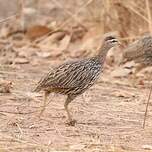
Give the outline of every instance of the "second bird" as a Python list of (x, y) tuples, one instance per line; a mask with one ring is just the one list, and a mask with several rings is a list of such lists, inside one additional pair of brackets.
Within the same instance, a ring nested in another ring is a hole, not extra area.
[(102, 42), (100, 47), (99, 52), (96, 56), (89, 58), (76, 61), (67, 62), (63, 64), (58, 66), (52, 70), (39, 81), (37, 86), (34, 91), (39, 91), (43, 90), (45, 94), (44, 97), (44, 104), (42, 109), (40, 115), (42, 114), (46, 106), (47, 100), (48, 95), (53, 92), (55, 93), (59, 93), (64, 95), (68, 95), (64, 105), (65, 109), (66, 110), (69, 122), (68, 124), (70, 125), (74, 125), (76, 121), (72, 119), (71, 115), (68, 109), (68, 106), (70, 102), (74, 100), (77, 96), (82, 94), (83, 93), (94, 84), (99, 77), (99, 76), (102, 71), (104, 62), (108, 52), (110, 49), (118, 44), (118, 41), (114, 36), (110, 35), (109, 36), (105, 36)]
[(135, 85), (136, 74), (145, 67), (150, 66), (152, 66), (152, 37), (151, 35), (148, 35), (144, 36), (140, 38), (134, 42), (129, 45), (124, 51), (123, 56), (123, 63), (125, 63), (125, 62), (134, 60), (136, 64), (137, 62), (138, 64), (138, 65), (133, 75), (133, 85)]

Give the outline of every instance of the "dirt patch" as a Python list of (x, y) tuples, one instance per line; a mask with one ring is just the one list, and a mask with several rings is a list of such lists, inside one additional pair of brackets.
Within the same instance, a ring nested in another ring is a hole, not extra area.
[[(42, 103), (42, 93), (36, 94), (30, 92), (42, 74), (46, 72), (45, 67), (49, 64), (44, 62), (45, 63), (37, 66), (25, 65), (21, 65), (15, 70), (10, 68), (10, 70), (5, 69), (1, 70), (1, 77), (9, 79), (14, 83), (13, 88), (9, 94), (0, 94), (0, 118), (1, 122), (0, 127), (1, 128), (0, 135), (0, 147), (4, 152), (11, 151), (17, 152), (26, 151), (93, 151), (144, 151), (143, 146), (146, 145), (152, 145), (151, 135), (152, 133), (151, 129), (152, 125), (151, 109), (149, 109), (145, 131), (142, 128), (143, 119), (145, 108), (145, 103), (148, 92), (148, 89), (132, 88), (124, 85), (113, 83), (103, 81), (107, 74), (105, 73), (101, 78), (98, 83), (89, 90), (83, 95), (74, 100), (71, 104), (71, 111), (73, 116), (77, 121), (76, 127), (70, 127), (66, 125), (66, 114), (64, 110), (63, 105), (65, 98), (64, 96), (51, 94), (50, 103), (47, 107), (42, 119), (38, 119), (38, 112)], [(123, 92), (128, 92), (127, 96), (123, 96)]]

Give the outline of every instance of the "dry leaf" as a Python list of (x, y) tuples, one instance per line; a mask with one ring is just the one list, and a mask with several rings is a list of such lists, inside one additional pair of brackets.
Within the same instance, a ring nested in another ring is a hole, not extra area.
[(63, 39), (67, 33), (66, 31), (58, 31), (54, 32), (50, 35), (48, 36), (43, 40), (38, 44), (40, 45), (47, 45), (51, 46), (51, 44), (56, 43)]
[(116, 78), (127, 77), (131, 72), (131, 70), (130, 69), (126, 69), (122, 67), (118, 67), (113, 71), (111, 72), (111, 76)]
[(72, 33), (71, 42), (75, 42), (77, 40), (82, 39), (85, 34), (87, 31), (88, 30), (84, 27), (79, 25), (75, 26), (73, 26), (72, 29)]
[(37, 52), (36, 54), (40, 57), (45, 58), (51, 57), (51, 52)]
[(71, 39), (71, 36), (70, 35), (66, 35), (60, 42), (60, 44), (59, 49), (62, 50), (66, 50), (67, 49)]
[(31, 40), (35, 40), (35, 39), (40, 37), (43, 36), (51, 31), (51, 29), (45, 26), (41, 25), (36, 25), (34, 26), (33, 26), (27, 29), (26, 35), (28, 39), (29, 38)]

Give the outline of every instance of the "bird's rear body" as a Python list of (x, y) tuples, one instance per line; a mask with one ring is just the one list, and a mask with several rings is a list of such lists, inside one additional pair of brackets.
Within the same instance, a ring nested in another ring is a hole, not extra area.
[(133, 77), (132, 82), (133, 86), (135, 86), (137, 77), (136, 78), (136, 74), (144, 68), (148, 66), (152, 66), (152, 37), (151, 35), (147, 35), (142, 37), (138, 40), (137, 40), (129, 45), (125, 50), (123, 54), (123, 63), (127, 62), (128, 61), (132, 61), (132, 60), (136, 63), (137, 63), (136, 69), (135, 70), (132, 76)]
[(151, 66), (152, 64), (152, 37), (151, 35), (147, 35), (143, 37), (138, 40), (137, 40), (128, 46), (125, 50), (123, 54), (123, 58), (124, 60), (129, 61), (133, 60), (137, 63), (141, 63), (147, 65), (147, 66)]

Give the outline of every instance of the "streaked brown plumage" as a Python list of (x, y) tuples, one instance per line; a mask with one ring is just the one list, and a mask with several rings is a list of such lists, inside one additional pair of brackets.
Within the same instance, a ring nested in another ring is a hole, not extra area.
[(151, 35), (148, 35), (144, 36), (138, 40), (129, 45), (125, 50), (123, 54), (123, 62), (125, 62), (134, 60), (136, 62), (134, 63), (139, 63), (139, 64), (136, 69), (134, 75), (134, 81), (136, 77), (136, 74), (142, 69), (147, 66), (152, 66), (152, 37)]
[(44, 99), (44, 106), (42, 110), (40, 116), (42, 113), (46, 105), (47, 96), (52, 92), (63, 94), (68, 96), (67, 97), (64, 106), (68, 116), (69, 122), (70, 125), (74, 125), (75, 121), (73, 120), (72, 119), (68, 109), (68, 104), (73, 100), (79, 95), (83, 93), (89, 88), (93, 85), (99, 76), (103, 68), (103, 65), (108, 51), (118, 43), (118, 40), (113, 36), (105, 36), (102, 43), (101, 47), (100, 47), (98, 55), (95, 56), (91, 58), (75, 61), (67, 62), (61, 65), (60, 65), (52, 70), (40, 80), (37, 86), (34, 91), (37, 91), (44, 90), (45, 94)]

